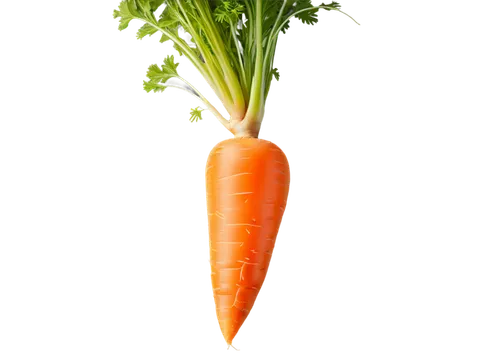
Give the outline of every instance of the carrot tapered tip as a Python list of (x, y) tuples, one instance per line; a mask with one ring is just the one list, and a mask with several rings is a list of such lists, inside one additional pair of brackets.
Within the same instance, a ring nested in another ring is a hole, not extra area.
[(241, 348), (236, 345), (236, 342), (230, 344), (226, 344), (225, 346), (228, 351), (241, 352)]

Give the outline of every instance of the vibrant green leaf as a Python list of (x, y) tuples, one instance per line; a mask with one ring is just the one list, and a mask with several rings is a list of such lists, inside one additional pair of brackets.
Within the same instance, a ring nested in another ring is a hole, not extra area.
[(120, 18), (119, 31), (123, 30), (127, 28), (130, 22), (131, 21), (135, 18), (134, 15), (129, 7), (129, 1), (125, 0), (120, 3), (119, 8), (118, 10), (114, 10), (114, 15), (113, 13), (114, 18)]
[(314, 24), (318, 22), (317, 14), (319, 9), (317, 7), (313, 7), (311, 0), (298, 0), (294, 10), (297, 14), (296, 17), (302, 21), (302, 22), (310, 25)]
[(144, 90), (149, 93), (149, 92), (154, 91), (155, 93), (159, 92), (163, 92), (167, 87), (167, 86), (157, 83), (153, 81), (144, 81), (143, 84)]
[(198, 107), (196, 108), (191, 110), (190, 115), (191, 113), (190, 121), (193, 122), (195, 121), (198, 122), (198, 120), (202, 120), (202, 112), (205, 110)]
[(147, 94), (163, 94), (166, 90), (165, 84), (180, 75), (180, 63), (175, 55), (171, 53), (166, 53), (163, 57), (160, 62), (149, 62), (144, 71), (144, 79), (142, 80), (141, 89)]
[[(115, 9), (113, 14), (114, 18), (120, 18), (119, 30), (122, 30), (128, 27), (129, 24), (133, 19), (146, 20), (152, 23), (157, 23), (153, 13), (166, 1), (163, 0), (122, 0), (117, 11)], [(147, 35), (151, 33), (147, 33), (141, 36), (142, 32), (140, 31), (139, 38), (141, 38)]]
[(331, 0), (324, 0), (320, 2), (320, 5), (326, 5), (334, 7), (341, 9), (345, 6), (339, 1)]
[(154, 27), (147, 23), (146, 23), (138, 30), (137, 34), (137, 38), (140, 39), (144, 38), (144, 37), (149, 35), (150, 36), (154, 34), (158, 31), (157, 28)]
[(238, 22), (246, 7), (235, 0), (225, 0), (220, 3), (216, 8), (214, 12), (214, 17), (216, 21), (220, 23), (235, 24)]
[(167, 56), (169, 57), (165, 58), (164, 63), (162, 66), (162, 69), (164, 73), (168, 73), (172, 75), (174, 78), (174, 76), (178, 76), (177, 70), (177, 66), (178, 68), (179, 64), (174, 62), (174, 56)]
[(267, 101), (271, 97), (271, 93), (273, 89), (274, 84), (277, 83), (281, 82), (281, 73), (278, 67), (278, 66), (275, 65), (271, 70), (271, 72), (269, 73), (267, 93), (266, 99)]

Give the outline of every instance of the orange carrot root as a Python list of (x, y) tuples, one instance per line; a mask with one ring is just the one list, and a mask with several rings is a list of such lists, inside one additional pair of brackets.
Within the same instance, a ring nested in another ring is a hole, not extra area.
[(290, 178), (288, 162), (283, 152), (271, 142), (254, 138), (236, 138), (221, 142), (212, 151), (208, 159), (206, 173), (207, 197), (210, 242), (211, 276), (217, 316), (222, 333), (228, 345), (232, 347), (232, 341), (251, 310), (264, 281), (269, 265), (287, 200)]

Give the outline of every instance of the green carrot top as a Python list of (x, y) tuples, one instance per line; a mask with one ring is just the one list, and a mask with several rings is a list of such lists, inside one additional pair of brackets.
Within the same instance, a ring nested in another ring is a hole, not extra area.
[[(145, 22), (136, 35), (140, 39), (158, 32), (162, 34), (160, 42), (173, 41), (175, 49), (182, 55), (186, 56), (202, 75), (222, 102), (230, 116), (229, 120), (225, 119), (209, 101), (177, 72), (178, 65), (172, 56), (168, 56), (161, 66), (151, 65), (147, 73), (148, 81), (144, 81), (144, 89), (148, 92), (162, 92), (168, 87), (175, 87), (185, 90), (199, 98), (224, 126), (236, 136), (244, 136), (257, 137), (264, 115), (265, 104), (273, 78), (279, 81), (279, 72), (274, 66), (274, 59), (279, 33), (285, 33), (294, 17), (309, 25), (317, 23), (318, 19), (317, 14), (320, 9), (342, 12), (338, 3), (334, 2), (313, 7), (311, 0), (123, 0), (114, 14), (114, 18), (120, 18), (119, 30), (127, 29), (129, 22), (135, 19)], [(200, 120), (203, 109), (198, 108), (191, 110), (191, 121)], [(191, 38), (186, 40), (181, 31), (188, 33)], [(178, 81), (169, 81), (175, 77)]]

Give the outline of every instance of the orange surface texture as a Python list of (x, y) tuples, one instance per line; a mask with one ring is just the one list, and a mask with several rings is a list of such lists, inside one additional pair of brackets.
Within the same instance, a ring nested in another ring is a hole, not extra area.
[(211, 274), (217, 317), (226, 342), (230, 344), (251, 310), (264, 281), (270, 262), (279, 228), (286, 205), (290, 180), (289, 166), (285, 154), (271, 142), (254, 138), (235, 138), (219, 143), (210, 154), (206, 169), (206, 182), (210, 243)]

